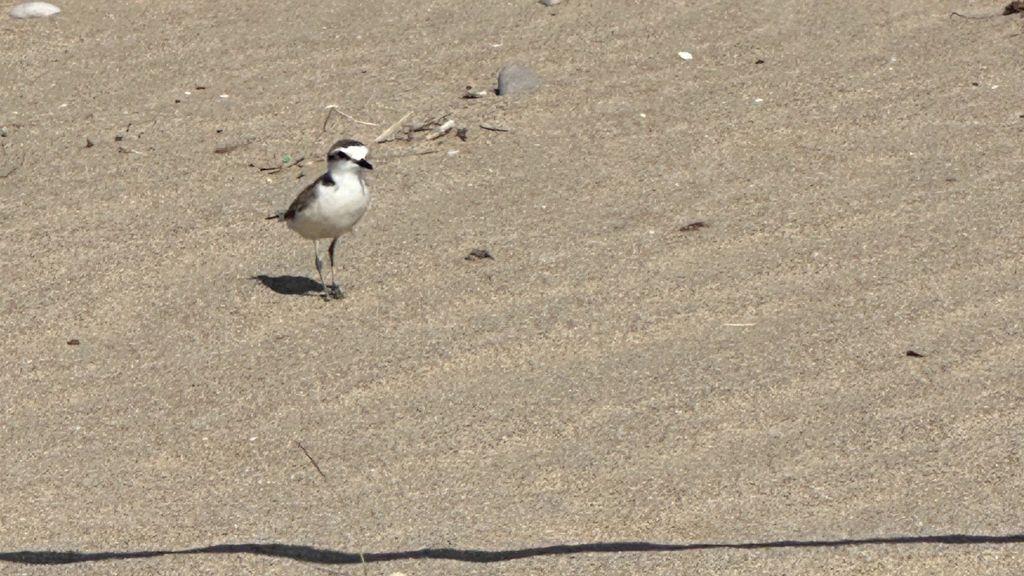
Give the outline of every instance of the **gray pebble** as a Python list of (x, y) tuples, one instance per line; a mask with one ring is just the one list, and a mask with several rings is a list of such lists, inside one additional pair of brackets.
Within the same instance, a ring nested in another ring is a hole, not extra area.
[(540, 0), (540, 3), (545, 6), (549, 7), (554, 6), (559, 4), (563, 1), (561, 0)]
[(527, 67), (516, 64), (510, 64), (502, 67), (499, 72), (498, 77), (498, 94), (503, 96), (510, 95), (524, 94), (532, 91), (538, 88), (542, 85), (542, 80), (534, 71)]

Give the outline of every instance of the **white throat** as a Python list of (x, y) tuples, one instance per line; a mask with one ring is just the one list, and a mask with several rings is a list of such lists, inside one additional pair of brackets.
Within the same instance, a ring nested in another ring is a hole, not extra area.
[(347, 160), (328, 161), (328, 171), (332, 178), (337, 180), (359, 174), (360, 168), (359, 166)]

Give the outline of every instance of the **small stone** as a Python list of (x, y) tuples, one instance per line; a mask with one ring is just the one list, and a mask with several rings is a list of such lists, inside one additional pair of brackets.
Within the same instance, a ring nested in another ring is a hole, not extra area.
[(505, 96), (524, 94), (530, 92), (538, 88), (542, 85), (542, 80), (531, 68), (517, 64), (510, 64), (502, 67), (499, 72), (498, 77), (498, 95)]
[(682, 59), (688, 61), (692, 60), (694, 58), (693, 57), (692, 53), (684, 51), (680, 51), (682, 52), (678, 52), (678, 56)]
[(61, 12), (60, 8), (52, 4), (45, 2), (27, 2), (15, 6), (9, 11), (9, 15), (14, 18), (19, 19), (47, 17), (54, 15)]
[(545, 6), (549, 7), (554, 6), (559, 4), (563, 1), (561, 0), (540, 0), (540, 3)]
[(68, 345), (75, 346), (80, 345), (80, 340), (75, 338), (68, 340), (67, 343)]

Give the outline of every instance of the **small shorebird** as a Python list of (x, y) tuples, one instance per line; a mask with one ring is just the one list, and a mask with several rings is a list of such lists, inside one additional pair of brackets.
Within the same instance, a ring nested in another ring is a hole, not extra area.
[[(316, 268), (320, 277), (324, 298), (342, 298), (344, 294), (335, 281), (334, 251), (340, 235), (351, 231), (367, 210), (369, 203), (369, 194), (363, 175), (363, 169), (374, 169), (366, 159), (368, 148), (356, 140), (344, 139), (333, 143), (327, 155), (328, 171), (301, 191), (286, 211), (280, 212), (266, 219), (285, 221), (288, 227), (303, 237), (313, 241)], [(319, 253), (318, 240), (331, 238), (328, 251), (331, 265), (331, 286), (326, 285), (323, 273), (323, 260)]]

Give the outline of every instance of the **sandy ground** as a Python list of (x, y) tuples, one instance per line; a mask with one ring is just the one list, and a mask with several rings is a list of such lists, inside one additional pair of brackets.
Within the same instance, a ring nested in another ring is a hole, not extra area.
[[(0, 342), (0, 574), (870, 574), (1019, 574), (1024, 568), (1021, 383), (1024, 321), (1021, 159), (1024, 22), (1014, 15), (981, 20), (950, 18), (949, 13), (999, 14), (1002, 3), (965, 0), (710, 2), (569, 0), (552, 9), (528, 0), (493, 2), (350, 0), (265, 3), (65, 0), (60, 17), (40, 22), (0, 18), (0, 145), (0, 238)], [(347, 300), (325, 303), (316, 296), (310, 243), (262, 217), (284, 207), (320, 169), (327, 144), (342, 136), (368, 141), (410, 110), (419, 121), (449, 112), (468, 136), (374, 145), (371, 211), (338, 253)], [(546, 85), (529, 96), (461, 99), (465, 86), (494, 87), (497, 68), (511, 61), (533, 66)], [(285, 155), (309, 162), (271, 175), (254, 167), (280, 164)], [(336, 116), (322, 130), (328, 104), (374, 127)], [(494, 260), (465, 261), (473, 248), (487, 248)], [(217, 146), (251, 142), (225, 155)], [(681, 233), (694, 220), (708, 227)]]

